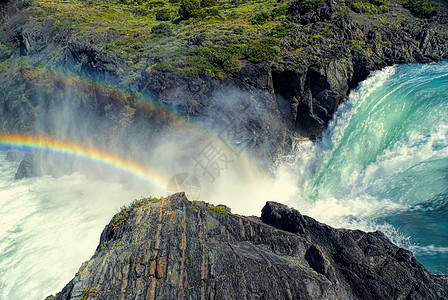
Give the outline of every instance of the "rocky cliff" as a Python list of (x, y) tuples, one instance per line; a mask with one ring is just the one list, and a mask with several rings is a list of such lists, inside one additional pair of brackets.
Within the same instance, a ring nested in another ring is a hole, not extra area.
[(356, 230), (335, 229), (319, 222), (279, 203), (269, 202), (263, 207), (261, 218), (235, 215), (225, 206), (212, 206), (203, 202), (189, 202), (182, 192), (164, 199), (144, 198), (137, 200), (113, 217), (102, 233), (99, 245), (93, 257), (82, 265), (74, 277), (60, 293), (47, 299), (446, 299), (448, 295), (448, 280), (431, 274), (413, 257), (411, 252), (393, 245), (381, 232), (368, 233)]
[[(302, 136), (314, 138), (320, 134), (350, 89), (354, 87), (372, 71), (394, 64), (437, 61), (448, 58), (448, 31), (446, 1), (440, 1), (441, 8), (436, 16), (422, 17), (404, 6), (405, 1), (379, 1), (343, 0), (274, 2), (268, 0), (261, 3), (260, 14), (251, 10), (252, 2), (223, 1), (218, 16), (203, 15), (197, 19), (154, 22), (153, 14), (158, 10), (143, 0), (123, 8), (113, 1), (67, 1), (57, 4), (51, 1), (2, 1), (0, 41), (0, 60), (6, 63), (2, 68), (0, 88), (0, 114), (8, 116), (2, 120), (1, 129), (8, 131), (34, 131), (38, 122), (40, 130), (51, 131), (51, 124), (45, 123), (47, 107), (55, 107), (69, 90), (78, 115), (94, 114), (106, 118), (101, 127), (93, 121), (90, 128), (98, 128), (95, 135), (108, 136), (115, 134), (125, 106), (135, 110), (135, 118), (129, 121), (133, 125), (143, 120), (153, 127), (163, 122), (153, 114), (148, 116), (129, 95), (142, 95), (163, 106), (173, 108), (187, 118), (193, 118), (220, 126), (227, 122), (218, 115), (223, 111), (229, 120), (245, 115), (239, 131), (248, 140), (256, 134), (260, 139), (249, 147), (258, 158), (270, 161), (295, 138)], [(57, 76), (46, 74), (52, 70), (62, 70), (71, 76), (94, 79), (128, 92), (124, 95), (87, 84), (64, 80)], [(134, 30), (133, 23), (142, 24)], [(159, 34), (164, 27), (167, 35)], [(238, 109), (239, 105), (250, 109), (244, 110)], [(250, 12), (241, 13), (244, 8)]]

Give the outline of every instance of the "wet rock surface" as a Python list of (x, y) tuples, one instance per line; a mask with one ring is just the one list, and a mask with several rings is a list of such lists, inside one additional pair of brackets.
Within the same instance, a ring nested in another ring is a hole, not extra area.
[(41, 176), (41, 173), (39, 169), (37, 160), (34, 154), (26, 153), (21, 161), (21, 162), (15, 175), (15, 180), (31, 177)]
[(225, 210), (211, 209), (211, 205), (203, 202), (189, 202), (182, 192), (161, 200), (153, 198), (127, 212), (124, 220), (117, 214), (103, 231), (98, 248), (92, 258), (83, 264), (71, 282), (52, 299), (84, 299), (90, 297), (104, 299), (443, 299), (448, 297), (448, 282), (429, 273), (413, 256), (411, 252), (393, 245), (381, 232), (366, 233), (358, 230), (334, 229), (281, 204), (269, 201), (263, 209), (261, 218), (236, 215)]
[(21, 162), (25, 154), (17, 151), (8, 151), (7, 155), (6, 156), (6, 160), (9, 161), (17, 162)]

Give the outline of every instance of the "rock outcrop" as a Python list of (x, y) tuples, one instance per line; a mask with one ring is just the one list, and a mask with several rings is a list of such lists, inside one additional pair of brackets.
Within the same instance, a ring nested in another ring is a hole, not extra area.
[(37, 160), (35, 155), (28, 153), (26, 153), (23, 158), (21, 162), (15, 175), (15, 180), (31, 177), (41, 176), (41, 173), (39, 169)]
[[(73, 173), (75, 171), (74, 164), (74, 160), (63, 156), (59, 156), (56, 154), (36, 151), (38, 152), (26, 153), (15, 158), (24, 157), (20, 160), (20, 164), (17, 171), (15, 175), (15, 179), (18, 180), (25, 178), (42, 176), (45, 175), (50, 175), (56, 177), (61, 177), (61, 176)], [(18, 152), (17, 155), (21, 155)]]
[(21, 162), (24, 156), (24, 154), (20, 152), (16, 151), (8, 151), (7, 155), (6, 156), (6, 160), (8, 161)]
[(448, 281), (429, 273), (413, 256), (411, 252), (393, 245), (381, 232), (368, 233), (356, 230), (334, 229), (281, 204), (269, 201), (263, 209), (261, 218), (236, 215), (221, 207), (215, 207), (203, 202), (189, 202), (182, 192), (163, 199), (148, 198), (137, 201), (116, 215), (103, 231), (98, 248), (92, 258), (83, 264), (73, 279), (60, 293), (47, 299), (260, 299), (446, 299), (448, 295)]

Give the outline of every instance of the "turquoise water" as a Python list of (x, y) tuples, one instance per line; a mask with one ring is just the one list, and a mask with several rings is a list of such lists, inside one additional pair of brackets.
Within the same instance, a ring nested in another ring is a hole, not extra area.
[(296, 151), (294, 164), (298, 171), (299, 200), (293, 200), (292, 204), (321, 221), (340, 227), (360, 228), (366, 230), (383, 230), (394, 242), (413, 251), (418, 259), (431, 271), (437, 273), (448, 273), (448, 62), (426, 65), (409, 65), (387, 68), (372, 75), (350, 94), (349, 99), (338, 109), (337, 116), (321, 139), (315, 143), (301, 143)]

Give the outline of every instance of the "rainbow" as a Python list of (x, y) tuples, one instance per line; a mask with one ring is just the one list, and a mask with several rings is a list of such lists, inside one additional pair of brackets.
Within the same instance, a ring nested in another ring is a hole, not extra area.
[[(208, 138), (219, 144), (224, 145), (236, 153), (239, 153), (241, 149), (230, 143), (217, 137), (215, 132), (203, 126), (202, 122), (185, 117), (173, 108), (168, 107), (157, 102), (140, 93), (132, 93), (121, 87), (111, 85), (97, 78), (92, 78), (80, 75), (64, 70), (50, 70), (43, 68), (34, 68), (33, 71), (39, 74), (41, 77), (61, 82), (72, 88), (77, 86), (83, 88), (92, 88), (100, 90), (104, 94), (110, 93), (119, 97), (111, 97), (108, 99), (112, 102), (118, 99), (124, 99), (131, 107), (143, 112), (151, 114), (152, 113), (165, 120), (172, 125), (176, 125), (185, 130), (186, 129), (192, 132), (200, 133), (204, 135)], [(251, 160), (248, 156), (245, 158)]]
[(66, 141), (40, 135), (36, 136), (20, 134), (8, 134), (0, 133), (0, 146), (3, 146), (13, 148), (23, 148), (33, 150), (37, 150), (46, 151), (84, 158), (108, 165), (118, 170), (125, 172), (157, 186), (165, 190), (169, 179), (154, 171), (135, 162), (107, 152), (100, 150), (96, 148), (71, 141)]

